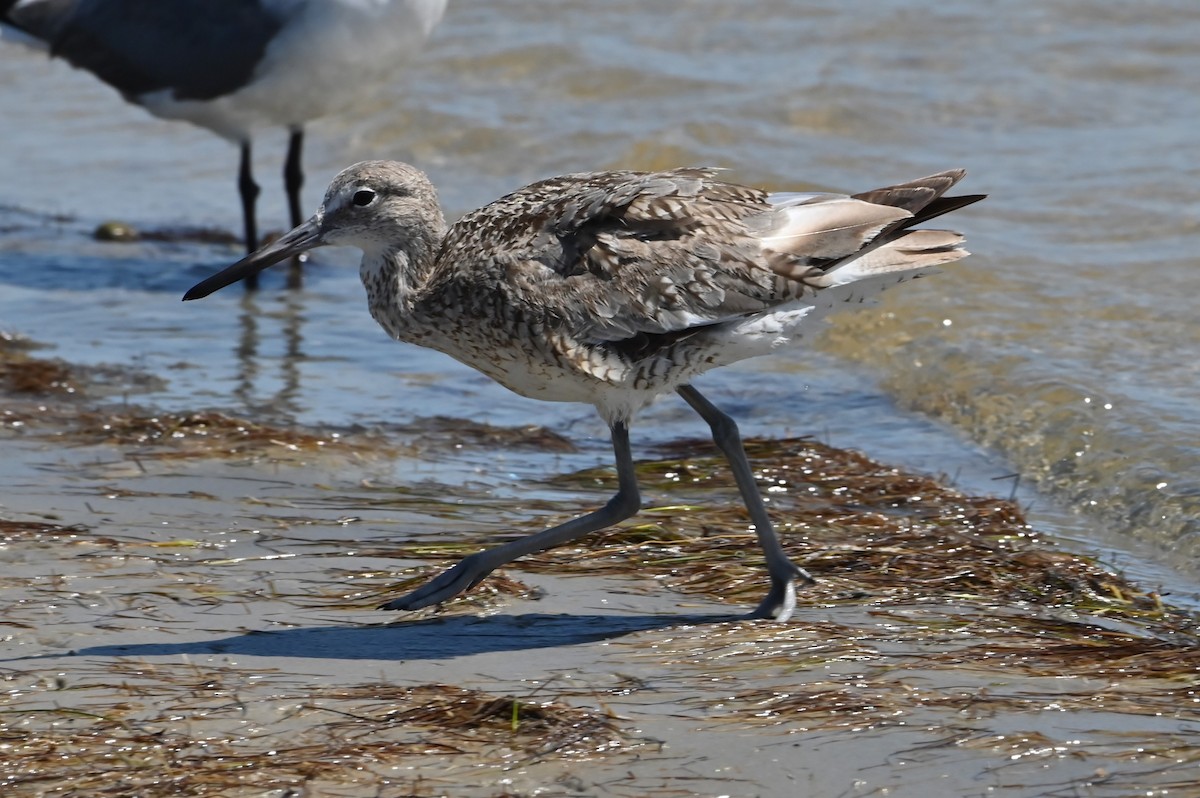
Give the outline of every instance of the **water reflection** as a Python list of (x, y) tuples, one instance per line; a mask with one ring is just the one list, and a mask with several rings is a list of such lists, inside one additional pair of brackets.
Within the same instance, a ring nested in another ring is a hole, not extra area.
[[(295, 419), (302, 411), (301, 361), (305, 360), (303, 327), (305, 322), (305, 294), (299, 290), (285, 290), (271, 297), (273, 308), (269, 314), (263, 308), (261, 291), (245, 291), (238, 304), (237, 323), (239, 334), (233, 350), (236, 372), (233, 393), (241, 406), (274, 418)], [(263, 330), (262, 319), (268, 317), (277, 323), (266, 334), (279, 337), (283, 344), (282, 354), (275, 356), (261, 355)], [(275, 375), (267, 370), (274, 366)]]

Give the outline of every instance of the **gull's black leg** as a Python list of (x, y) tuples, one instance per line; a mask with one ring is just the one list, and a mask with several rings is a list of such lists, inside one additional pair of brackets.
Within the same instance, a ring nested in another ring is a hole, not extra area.
[[(259, 245), (256, 220), (256, 201), (261, 189), (255, 182), (252, 173), (252, 152), (251, 143), (248, 139), (241, 142), (238, 187), (242, 203), (246, 252), (251, 253), (257, 249)], [(247, 290), (257, 289), (258, 283), (257, 274), (247, 277), (244, 281)]]
[[(284, 182), (292, 228), (296, 227), (303, 221), (300, 194), (304, 180), (302, 168), (302, 156), (304, 133), (302, 126), (290, 130), (289, 142), (284, 171)], [(302, 280), (302, 264), (307, 258), (301, 254), (293, 257), (290, 262), (287, 283), (288, 288), (300, 288)]]

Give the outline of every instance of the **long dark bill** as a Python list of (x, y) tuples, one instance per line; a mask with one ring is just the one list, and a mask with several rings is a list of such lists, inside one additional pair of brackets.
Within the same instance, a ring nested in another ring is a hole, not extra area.
[(184, 301), (200, 299), (236, 282), (258, 273), (279, 262), (304, 252), (325, 245), (320, 236), (320, 223), (318, 217), (313, 217), (282, 236), (227, 268), (192, 287), (183, 296)]

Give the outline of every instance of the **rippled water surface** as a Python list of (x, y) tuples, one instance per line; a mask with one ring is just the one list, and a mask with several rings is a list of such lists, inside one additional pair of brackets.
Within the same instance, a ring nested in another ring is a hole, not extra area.
[[(1200, 251), (1199, 6), (1191, 0), (1138, 5), (1109, 0), (1006, 4), (837, 2), (453, 2), (424, 55), (361, 115), (311, 125), (306, 202), (314, 208), (331, 174), (357, 159), (395, 156), (429, 170), (454, 215), (531, 180), (559, 172), (608, 167), (727, 166), (733, 177), (777, 188), (860, 190), (958, 165), (970, 169), (965, 190), (990, 193), (989, 201), (953, 216), (976, 255), (939, 276), (894, 291), (882, 308), (841, 317), (818, 353), (796, 352), (711, 375), (702, 384), (755, 432), (812, 432), (920, 467), (995, 476), (1014, 468), (1083, 518), (1081, 535), (1115, 532), (1194, 572), (1200, 569), (1200, 422), (1194, 409), (1200, 359), (1197, 256)], [(586, 407), (548, 407), (517, 399), (443, 357), (387, 342), (366, 314), (350, 252), (322, 251), (303, 293), (268, 290), (251, 299), (231, 290), (203, 303), (178, 304), (182, 290), (238, 255), (235, 248), (196, 244), (99, 244), (88, 237), (96, 222), (115, 216), (141, 227), (190, 224), (239, 229), (234, 147), (201, 130), (153, 119), (90, 77), (13, 45), (0, 46), (0, 206), (0, 328), (56, 345), (56, 355), (83, 362), (133, 362), (168, 380), (156, 403), (179, 406), (209, 405), (305, 421), (362, 423), (440, 413), (512, 425), (537, 420), (586, 441), (597, 460), (604, 457), (603, 429)], [(259, 170), (266, 226), (281, 226), (284, 215), (278, 180), (283, 133), (270, 131), (259, 140)], [(653, 439), (700, 432), (677, 402), (657, 406), (640, 433)]]

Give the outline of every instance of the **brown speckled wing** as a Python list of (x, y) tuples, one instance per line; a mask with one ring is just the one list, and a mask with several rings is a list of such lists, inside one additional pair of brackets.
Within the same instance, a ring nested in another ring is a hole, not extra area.
[(763, 191), (713, 180), (714, 169), (681, 169), (660, 173), (606, 172), (569, 175), (535, 183), (461, 219), (449, 232), (440, 259), (467, 292), (501, 292), (509, 305), (528, 318), (572, 330), (576, 337), (602, 341), (620, 340), (641, 333), (663, 333), (699, 326), (762, 310), (804, 291), (804, 285), (781, 277), (764, 258), (757, 232), (774, 212)]

